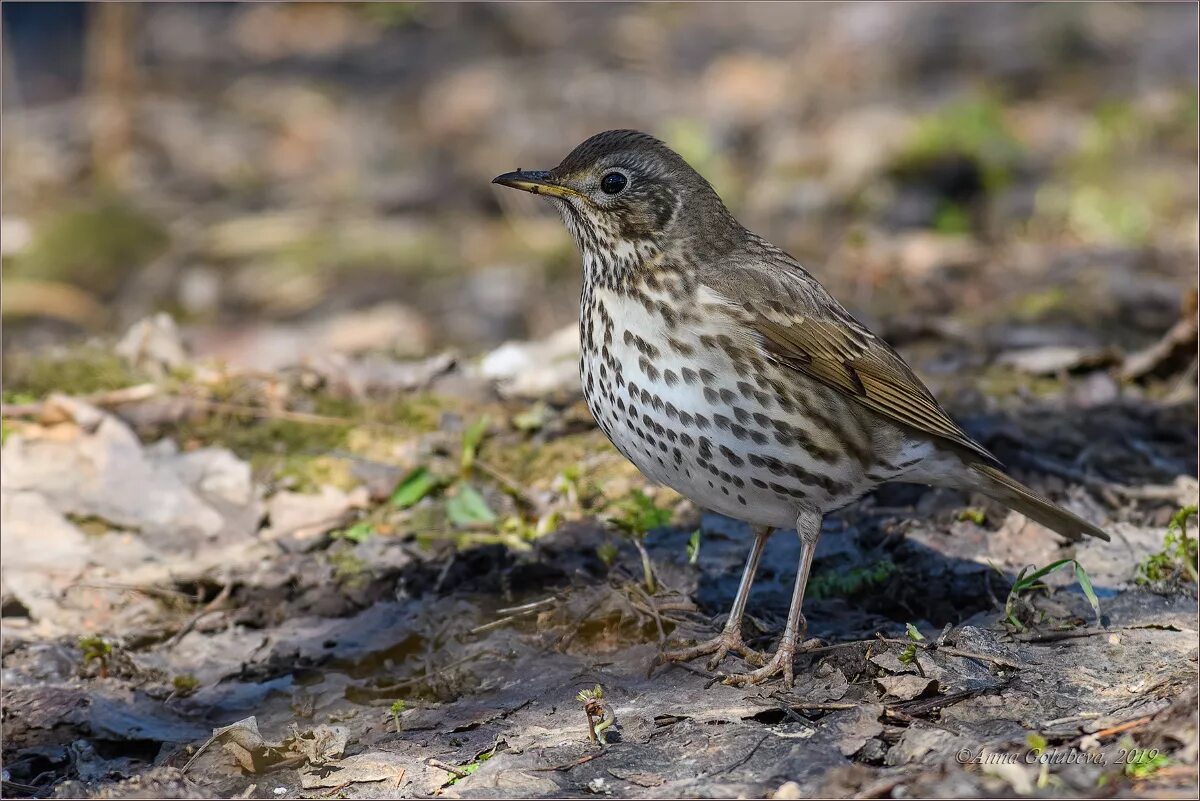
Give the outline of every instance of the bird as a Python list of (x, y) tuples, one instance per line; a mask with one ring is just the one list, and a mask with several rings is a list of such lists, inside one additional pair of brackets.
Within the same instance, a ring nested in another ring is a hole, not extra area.
[[(1109, 540), (1104, 530), (1042, 497), (1005, 473), (1000, 462), (956, 423), (897, 352), (852, 315), (792, 256), (739, 223), (709, 182), (661, 140), (636, 130), (610, 130), (588, 137), (551, 170), (519, 170), (497, 176), (492, 183), (545, 197), (553, 203), (581, 254), (583, 275), (580, 302), (580, 375), (584, 398), (595, 420), (619, 452), (652, 481), (670, 487), (699, 506), (750, 524), (754, 538), (728, 619), (717, 637), (659, 654), (663, 663), (710, 656), (710, 671), (734, 653), (755, 669), (721, 675), (725, 683), (742, 686), (780, 678), (792, 687), (795, 660), (805, 640), (804, 594), (824, 517), (855, 502), (883, 483), (901, 481), (982, 493), (1076, 542), (1086, 535)], [(787, 620), (773, 654), (750, 649), (741, 633), (747, 600), (764, 548), (774, 531), (794, 528), (800, 541), (799, 561)]]

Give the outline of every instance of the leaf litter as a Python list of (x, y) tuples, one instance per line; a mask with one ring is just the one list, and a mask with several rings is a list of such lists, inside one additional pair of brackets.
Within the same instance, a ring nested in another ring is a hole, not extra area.
[[(502, 401), (423, 428), (347, 440), (361, 463), (390, 448), (387, 486), (321, 484), (291, 490), (218, 441), (176, 446), (178, 419), (152, 421), (156, 392), (110, 407), (52, 395), (4, 442), (5, 759), (12, 785), (88, 796), (157, 790), (179, 796), (336, 793), (348, 798), (429, 795), (492, 797), (592, 793), (649, 796), (878, 792), (987, 794), (1039, 781), (1034, 773), (979, 770), (953, 760), (960, 748), (1012, 752), (1033, 732), (1053, 743), (1112, 753), (1121, 735), (1177, 754), (1196, 750), (1195, 730), (1177, 727), (1181, 707), (1194, 702), (1195, 588), (1186, 569), (1159, 569), (1165, 580), (1149, 585), (1142, 564), (1173, 564), (1189, 543), (1176, 525), (1164, 551), (1168, 513), (1196, 500), (1186, 450), (1160, 449), (1153, 461), (1081, 463), (1090, 481), (1066, 502), (1111, 516), (1114, 541), (1062, 546), (1040, 526), (950, 493), (887, 489), (832, 520), (818, 551), (807, 613), (814, 642), (798, 659), (796, 687), (731, 688), (696, 665), (653, 666), (663, 640), (709, 636), (732, 598), (748, 538), (747, 528), (638, 483), (590, 487), (573, 468), (526, 485), (495, 465), (513, 447), (549, 447), (570, 437), (570, 407), (546, 404), (537, 427), (488, 423), (516, 418), (528, 408), (523, 400)], [(798, 545), (783, 533), (768, 545), (746, 627), (754, 645), (767, 648), (785, 618)], [(1068, 424), (1033, 433), (1040, 421), (1024, 418), (981, 430), (990, 447), (1046, 435), (1048, 459), (1031, 469), (1048, 492), (1066, 489), (1053, 454), (1084, 435)], [(1090, 793), (1096, 774), (1061, 765), (1053, 774), (1064, 791)], [(1170, 436), (1168, 414), (1125, 421), (1146, 442)], [(159, 493), (149, 505), (111, 479), (138, 476)], [(442, 366), (440, 379), (462, 383), (490, 381), (465, 367)], [(508, 544), (478, 538), (495, 529), (510, 530)], [(1124, 486), (1117, 508), (1105, 489)]]

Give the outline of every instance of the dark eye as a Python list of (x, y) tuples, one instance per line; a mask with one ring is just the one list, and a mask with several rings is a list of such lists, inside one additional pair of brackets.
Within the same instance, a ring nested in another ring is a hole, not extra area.
[(627, 179), (622, 173), (616, 172), (611, 172), (603, 176), (600, 185), (601, 190), (606, 194), (611, 195), (615, 195), (621, 192), (627, 186)]

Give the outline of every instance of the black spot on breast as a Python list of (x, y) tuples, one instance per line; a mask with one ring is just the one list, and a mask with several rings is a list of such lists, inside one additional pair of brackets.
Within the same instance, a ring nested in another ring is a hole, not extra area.
[(721, 445), (719, 449), (722, 454), (729, 463), (735, 467), (739, 467), (744, 464), (744, 460), (729, 448), (723, 445)]

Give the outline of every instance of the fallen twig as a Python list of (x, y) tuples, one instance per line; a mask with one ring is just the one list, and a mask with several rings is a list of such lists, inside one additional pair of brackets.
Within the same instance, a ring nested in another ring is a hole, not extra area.
[(573, 762), (560, 765), (535, 768), (528, 769), (537, 772), (560, 771), (567, 771), (605, 755), (609, 751), (603, 750), (581, 757)]
[(1112, 630), (1100, 629), (1075, 629), (1077, 630), (1042, 632), (1026, 632), (1013, 635), (1016, 640), (1029, 643), (1054, 642), (1068, 639), (1081, 638), (1112, 633)]
[(216, 610), (230, 597), (233, 585), (233, 580), (227, 578), (218, 594), (200, 610), (191, 616), (168, 642), (168, 647), (175, 647), (197, 624), (204, 616)]

